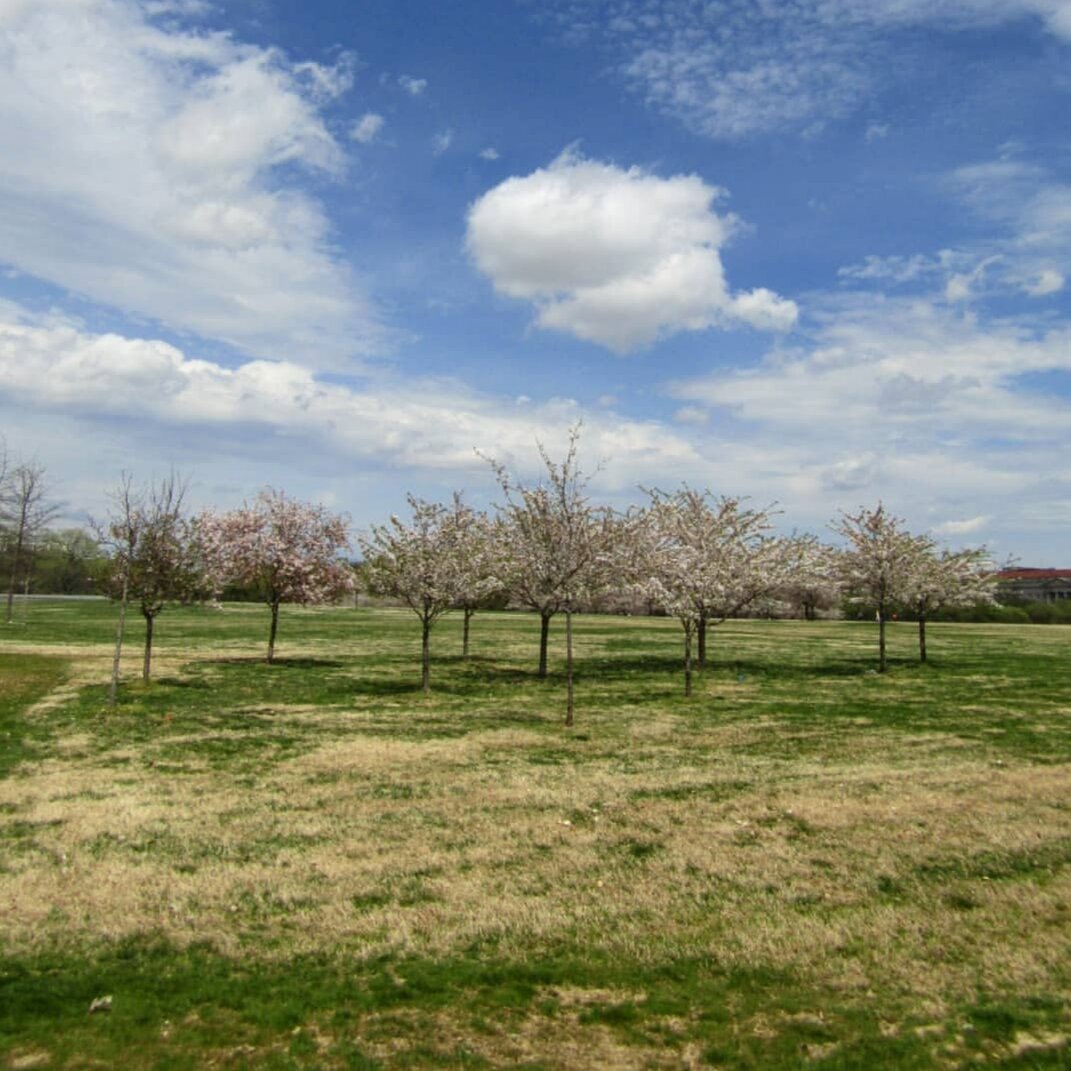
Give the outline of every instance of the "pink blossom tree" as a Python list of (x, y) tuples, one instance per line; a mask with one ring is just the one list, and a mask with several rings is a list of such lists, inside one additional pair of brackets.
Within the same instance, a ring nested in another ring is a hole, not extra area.
[(543, 481), (533, 486), (516, 481), (501, 463), (491, 461), (503, 495), (496, 530), (502, 575), (507, 589), (517, 601), (541, 614), (539, 677), (546, 677), (549, 622), (554, 613), (564, 612), (566, 620), (567, 727), (575, 722), (572, 616), (580, 607), (620, 582), (624, 550), (628, 543), (631, 520), (617, 516), (612, 509), (592, 504), (586, 489), (590, 479), (581, 469), (578, 462), (579, 424), (571, 429), (567, 452), (561, 463), (553, 461), (541, 443), (537, 445), (544, 466)]
[(302, 605), (331, 602), (354, 590), (353, 568), (341, 557), (349, 545), (348, 518), (330, 513), (325, 507), (289, 499), (282, 490), (267, 488), (259, 493), (254, 503), (224, 514), (204, 513), (195, 522), (201, 551), (212, 589), (218, 593), (230, 583), (254, 588), (272, 611), (266, 662), (273, 663), (280, 606), (286, 602)]

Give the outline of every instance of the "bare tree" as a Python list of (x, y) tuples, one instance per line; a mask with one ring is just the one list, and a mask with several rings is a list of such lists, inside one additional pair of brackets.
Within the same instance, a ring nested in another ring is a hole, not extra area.
[(218, 592), (231, 583), (255, 588), (272, 612), (266, 662), (273, 663), (280, 606), (284, 603), (312, 604), (332, 601), (354, 589), (353, 570), (340, 556), (349, 545), (348, 518), (332, 514), (322, 506), (303, 503), (288, 498), (284, 492), (268, 488), (259, 494), (253, 505), (219, 515), (207, 511), (194, 522), (209, 587)]
[(108, 692), (108, 703), (111, 708), (116, 706), (130, 585), (130, 563), (136, 553), (142, 525), (142, 504), (131, 474), (123, 472), (119, 484), (109, 495), (112, 505), (106, 524), (94, 524), (101, 544), (109, 550), (116, 565), (110, 577), (119, 605), (110, 682)]
[(546, 677), (549, 620), (557, 611), (566, 615), (567, 707), (565, 725), (574, 724), (574, 691), (572, 615), (581, 605), (609, 589), (620, 579), (620, 553), (626, 538), (627, 523), (608, 508), (593, 505), (586, 492), (590, 478), (580, 469), (577, 457), (580, 425), (571, 428), (566, 456), (560, 463), (553, 461), (541, 443), (537, 445), (544, 468), (543, 480), (534, 487), (515, 481), (502, 464), (491, 460), (504, 500), (499, 506), (497, 531), (504, 581), (518, 602), (541, 613), (539, 677)]
[[(469, 598), (478, 598), (480, 588), (479, 569), (474, 560), (474, 537), (475, 515), (456, 493), (451, 506), (423, 501), (411, 495), (406, 496), (413, 516), (409, 522), (392, 515), (388, 525), (372, 526), (369, 536), (359, 540), (365, 560), (365, 575), (371, 591), (401, 599), (420, 619), (422, 630), (421, 659), (423, 692), (430, 692), (430, 637), (433, 626), (440, 617)], [(494, 583), (488, 575), (484, 582)]]
[(59, 506), (49, 502), (49, 490), (44, 466), (35, 461), (21, 462), (11, 470), (3, 486), (0, 501), (0, 516), (8, 531), (9, 549), (11, 557), (6, 605), (6, 623), (11, 624), (13, 620), (13, 601), (16, 586), (21, 579), (28, 590), (30, 570), (35, 542), (59, 512)]
[(934, 544), (929, 536), (915, 535), (907, 531), (902, 520), (888, 513), (880, 502), (873, 511), (861, 506), (856, 514), (843, 513), (830, 527), (845, 540), (846, 546), (838, 558), (837, 571), (845, 594), (866, 599), (876, 607), (879, 627), (879, 672), (887, 672), (886, 623), (890, 608), (895, 602), (910, 600), (912, 578), (926, 559), (932, 556)]
[(142, 678), (147, 684), (150, 679), (155, 620), (169, 602), (186, 601), (196, 596), (203, 585), (199, 559), (190, 522), (182, 515), (187, 482), (172, 472), (165, 480), (136, 489), (127, 477), (112, 498), (117, 507), (109, 537), (115, 550), (111, 558), (106, 583), (113, 596), (124, 602), (129, 599), (136, 600), (145, 622), (145, 635)]

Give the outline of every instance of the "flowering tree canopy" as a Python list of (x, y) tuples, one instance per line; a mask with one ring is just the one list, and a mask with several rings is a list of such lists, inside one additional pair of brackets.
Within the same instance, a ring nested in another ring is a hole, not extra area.
[(745, 508), (739, 498), (724, 496), (716, 498), (708, 491), (701, 492), (685, 487), (672, 494), (653, 490), (644, 528), (646, 546), (638, 561), (637, 584), (646, 597), (682, 623), (685, 643), (685, 694), (691, 694), (692, 638), (696, 633), (704, 640), (707, 625), (722, 622), (782, 587), (798, 568), (808, 545), (804, 540), (786, 540), (770, 536), (770, 511)]
[(886, 643), (886, 618), (892, 603), (910, 601), (912, 581), (926, 561), (933, 556), (934, 542), (929, 536), (910, 534), (901, 519), (889, 514), (880, 502), (874, 510), (863, 507), (855, 514), (842, 513), (840, 519), (830, 527), (845, 540), (846, 545), (838, 558), (837, 570), (842, 588), (848, 595), (865, 599), (876, 607), (879, 626), (879, 672), (887, 670)]
[(413, 516), (409, 523), (393, 515), (388, 525), (372, 527), (369, 537), (359, 539), (365, 561), (365, 577), (371, 592), (397, 597), (416, 613), (422, 624), (422, 688), (427, 693), (430, 689), (430, 632), (436, 620), (443, 614), (468, 600), (477, 600), (498, 583), (486, 568), (481, 548), (478, 515), (463, 503), (456, 493), (450, 506), (423, 501), (411, 495), (406, 496)]
[(543, 479), (533, 487), (516, 481), (501, 463), (491, 461), (503, 495), (495, 530), (503, 579), (515, 600), (541, 614), (539, 677), (547, 676), (547, 644), (550, 618), (560, 610), (566, 613), (567, 643), (567, 725), (573, 725), (572, 614), (580, 605), (614, 586), (620, 580), (622, 553), (629, 523), (607, 507), (593, 506), (587, 494), (588, 478), (578, 464), (579, 424), (571, 429), (566, 456), (560, 464), (552, 460), (542, 444), (537, 444), (544, 468)]
[(458, 586), (460, 593), (456, 606), (463, 611), (462, 657), (468, 658), (469, 654), (470, 624), (473, 615), (488, 596), (503, 591), (503, 584), (499, 577), (502, 570), (494, 534), (494, 527), (487, 516), (474, 510), (465, 503), (460, 493), (454, 492), (452, 503), (454, 538), (454, 550), (459, 578)]
[(836, 567), (838, 555), (834, 548), (822, 543), (814, 536), (796, 536), (802, 541), (799, 567), (776, 593), (777, 597), (808, 621), (815, 620), (820, 610), (831, 610), (838, 606), (841, 596)]
[(917, 617), (919, 632), (919, 662), (927, 662), (926, 633), (927, 619), (942, 606), (974, 604), (993, 601), (997, 574), (987, 549), (983, 547), (952, 552), (947, 550), (921, 555), (906, 580), (904, 603)]
[(349, 545), (347, 517), (329, 513), (325, 507), (288, 499), (284, 492), (268, 488), (260, 492), (253, 504), (224, 514), (204, 513), (196, 521), (200, 547), (211, 587), (218, 592), (231, 583), (255, 588), (272, 611), (267, 660), (273, 662), (279, 610), (281, 603), (312, 604), (330, 602), (353, 590), (354, 582), (352, 568), (340, 557)]

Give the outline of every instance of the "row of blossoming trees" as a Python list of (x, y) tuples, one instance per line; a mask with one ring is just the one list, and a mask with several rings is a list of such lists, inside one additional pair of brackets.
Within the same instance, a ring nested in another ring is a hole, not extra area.
[(436, 620), (453, 609), (464, 614), (463, 653), (467, 656), (471, 615), (494, 592), (540, 616), (539, 677), (546, 677), (550, 621), (560, 613), (565, 619), (567, 725), (573, 722), (573, 614), (610, 596), (638, 599), (679, 621), (683, 631), (685, 693), (691, 694), (693, 669), (706, 663), (708, 630), (731, 617), (789, 599), (807, 608), (848, 595), (876, 607), (879, 624), (879, 670), (886, 670), (885, 624), (893, 606), (908, 606), (918, 618), (920, 659), (926, 660), (925, 621), (941, 605), (990, 599), (994, 575), (984, 550), (939, 551), (931, 537), (911, 533), (881, 506), (841, 516), (832, 526), (845, 544), (835, 549), (808, 535), (779, 536), (773, 532), (772, 509), (751, 508), (743, 500), (685, 488), (672, 492), (648, 491), (646, 505), (621, 513), (593, 502), (577, 458), (578, 436), (574, 428), (564, 460), (556, 462), (540, 447), (544, 476), (535, 484), (517, 481), (503, 465), (491, 460), (502, 498), (493, 516), (478, 513), (456, 493), (448, 504), (409, 498), (410, 517), (393, 517), (357, 539), (364, 562), (355, 571), (343, 557), (349, 545), (346, 519), (269, 489), (241, 509), (186, 518), (182, 508), (185, 489), (175, 477), (139, 492), (124, 480), (109, 530), (113, 551), (112, 588), (122, 605), (112, 682), (115, 692), (125, 604), (135, 602), (146, 620), (145, 679), (150, 675), (153, 620), (170, 599), (192, 599), (236, 583), (256, 590), (271, 610), (267, 661), (273, 661), (280, 605), (331, 602), (360, 586), (368, 592), (393, 597), (412, 609), (421, 623), (422, 685), (430, 688), (430, 639)]

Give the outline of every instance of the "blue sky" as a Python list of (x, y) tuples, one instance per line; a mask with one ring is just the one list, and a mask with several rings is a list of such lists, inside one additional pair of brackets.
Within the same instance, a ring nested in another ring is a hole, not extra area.
[(506, 0), (445, 4), (428, 0), (0, 0), (0, 428), (11, 452), (42, 460), (72, 521), (100, 512), (122, 469), (146, 480), (175, 468), (190, 475), (195, 505), (233, 506), (267, 483), (349, 512), (360, 527), (403, 507), (406, 490), (439, 498), (460, 487), (480, 506), (495, 501), (494, 481), (476, 449), (530, 473), (539, 439), (555, 452), (576, 420), (600, 496), (621, 505), (639, 499), (638, 486), (690, 484), (780, 505), (782, 527), (822, 531), (835, 512), (877, 502), (953, 545), (984, 543), (1029, 565), (1068, 565), (1071, 503), (1071, 138), (1071, 0), (605, 0)]

